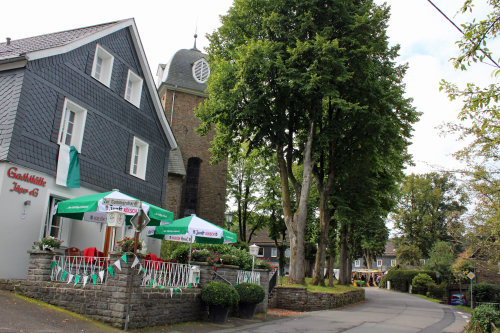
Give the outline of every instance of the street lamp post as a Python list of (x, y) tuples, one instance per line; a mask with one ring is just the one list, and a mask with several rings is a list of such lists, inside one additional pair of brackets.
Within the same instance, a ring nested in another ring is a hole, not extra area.
[(250, 246), (249, 245), (249, 250), (250, 254), (252, 257), (252, 274), (254, 270), (255, 255), (256, 256), (257, 256), (259, 251), (259, 246), (255, 244), (254, 244)]
[(226, 212), (225, 214), (225, 218), (227, 226), (227, 230), (230, 230), (230, 228), (232, 221), (233, 217), (233, 213), (231, 212)]

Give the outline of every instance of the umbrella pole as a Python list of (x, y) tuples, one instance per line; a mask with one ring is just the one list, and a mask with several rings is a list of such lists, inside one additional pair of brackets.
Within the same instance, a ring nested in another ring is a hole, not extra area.
[(105, 239), (104, 248), (104, 257), (107, 257), (108, 255), (110, 241), (111, 235), (111, 227), (107, 226), (106, 227)]
[(190, 266), (191, 257), (192, 251), (192, 239), (193, 241), (192, 237), (193, 237), (191, 234), (190, 243), (188, 258), (188, 265)]

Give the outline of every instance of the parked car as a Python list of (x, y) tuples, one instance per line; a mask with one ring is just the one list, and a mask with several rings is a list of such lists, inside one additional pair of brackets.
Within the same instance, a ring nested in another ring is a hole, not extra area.
[(464, 295), (462, 294), (453, 294), (451, 298), (451, 305), (466, 305), (466, 300)]

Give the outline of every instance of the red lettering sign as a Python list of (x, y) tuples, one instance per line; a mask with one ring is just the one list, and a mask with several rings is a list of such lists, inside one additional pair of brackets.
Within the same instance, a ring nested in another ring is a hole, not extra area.
[(13, 178), (17, 180), (29, 183), (43, 187), (45, 187), (46, 183), (46, 182), (43, 177), (39, 177), (34, 175), (31, 175), (27, 172), (22, 174), (17, 172), (18, 169), (16, 167), (13, 167), (9, 168), (7, 173), (8, 177)]

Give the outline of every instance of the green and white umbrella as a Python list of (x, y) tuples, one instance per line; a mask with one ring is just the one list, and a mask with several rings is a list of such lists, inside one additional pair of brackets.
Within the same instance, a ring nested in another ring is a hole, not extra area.
[(198, 217), (194, 215), (176, 220), (170, 224), (165, 224), (148, 229), (147, 236), (169, 240), (212, 244), (233, 243), (237, 241), (237, 236), (233, 233)]
[[(89, 195), (62, 201), (58, 203), (55, 215), (78, 220), (84, 220), (106, 222), (106, 212), (114, 210), (119, 210), (126, 214), (126, 221), (128, 225), (131, 218), (137, 213), (138, 207), (127, 205), (127, 201), (134, 200), (138, 200), (116, 190), (113, 191)], [(157, 226), (163, 223), (168, 223), (173, 221), (173, 213), (169, 211), (146, 202), (142, 202), (141, 208), (147, 214), (150, 219), (149, 225), (153, 226)], [(104, 199), (112, 199), (112, 204), (106, 204)]]

